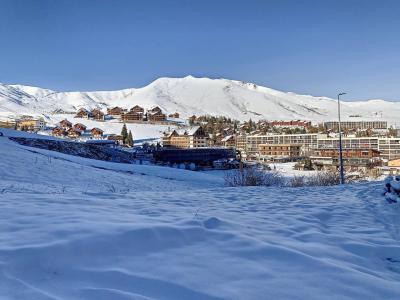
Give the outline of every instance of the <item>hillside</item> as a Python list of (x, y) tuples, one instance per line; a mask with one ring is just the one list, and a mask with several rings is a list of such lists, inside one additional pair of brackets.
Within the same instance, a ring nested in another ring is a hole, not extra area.
[[(149, 108), (157, 105), (169, 114), (178, 110), (184, 118), (194, 114), (199, 115), (207, 114), (222, 115), (241, 120), (256, 119), (307, 119), (315, 122), (336, 119), (337, 105), (336, 100), (323, 97), (316, 97), (283, 92), (249, 83), (224, 79), (197, 78), (190, 76), (182, 78), (159, 78), (145, 87), (111, 91), (79, 92), (60, 92), (28, 86), (0, 84), (0, 116), (11, 116), (17, 114), (41, 114), (48, 115), (54, 112), (74, 112), (81, 107), (88, 108), (114, 106), (129, 108), (136, 104)], [(371, 101), (342, 102), (343, 119), (384, 119), (393, 123), (398, 122), (398, 117), (400, 113), (400, 106), (394, 102), (379, 100), (369, 100)]]
[[(0, 299), (9, 299), (201, 299), (397, 299), (400, 292), (400, 246), (398, 206), (387, 204), (381, 194), (381, 182), (341, 187), (313, 188), (226, 188), (217, 176), (169, 168), (124, 164), (96, 161), (18, 145), (4, 137), (0, 137), (0, 263)], [(6, 135), (28, 136), (24, 133), (5, 130)]]

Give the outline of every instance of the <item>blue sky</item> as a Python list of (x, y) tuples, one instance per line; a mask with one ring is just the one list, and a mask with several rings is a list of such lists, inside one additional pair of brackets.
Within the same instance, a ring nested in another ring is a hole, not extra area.
[(286, 91), (334, 97), (341, 90), (348, 92), (347, 100), (379, 98), (390, 100), (400, 100), (400, 1), (336, 0), (310, 1), (306, 0), (246, 1), (201, 0), (196, 1), (174, 0), (155, 1), (113, 0), (0, 0), (0, 82), (28, 84), (59, 90), (106, 90), (144, 86), (156, 78), (165, 76), (178, 77), (189, 75), (243, 80)]

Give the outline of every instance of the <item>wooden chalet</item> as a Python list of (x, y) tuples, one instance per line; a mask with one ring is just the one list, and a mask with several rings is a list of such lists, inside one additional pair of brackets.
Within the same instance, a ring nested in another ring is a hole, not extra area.
[(125, 111), (126, 110), (120, 107), (116, 106), (117, 107), (109, 108), (107, 110), (107, 114), (113, 116), (122, 116), (120, 115), (124, 114)]
[(71, 129), (68, 129), (66, 133), (67, 133), (68, 137), (73, 138), (77, 138), (81, 136), (81, 131), (77, 129), (73, 128), (69, 128)]
[(157, 113), (162, 113), (162, 111), (160, 107), (156, 106), (156, 107), (151, 108), (153, 109), (148, 110), (148, 113), (152, 114)]
[(129, 112), (138, 113), (144, 114), (144, 108), (141, 107), (137, 105), (136, 105), (129, 110), (131, 111)]
[(124, 140), (122, 135), (118, 135), (112, 134), (107, 137), (107, 140), (111, 140), (116, 142), (115, 143), (119, 145), (123, 145), (124, 144)]
[(144, 114), (140, 112), (135, 112), (131, 110), (129, 112), (122, 115), (121, 114), (121, 119), (124, 121), (143, 121), (144, 119)]
[(166, 119), (166, 115), (161, 112), (162, 111), (155, 111), (150, 111), (147, 113), (147, 117), (148, 121), (153, 122), (165, 121)]
[(87, 110), (84, 108), (80, 108), (82, 109), (79, 109), (75, 116), (75, 118), (85, 118), (87, 119), (91, 117), (91, 113)]
[(66, 136), (67, 134), (66, 130), (63, 128), (59, 127), (55, 127), (52, 131), (52, 135), (55, 136)]
[(168, 114), (170, 115), (167, 117), (172, 118), (176, 118), (176, 119), (180, 117), (179, 113), (177, 112), (176, 112), (172, 114)]
[(100, 138), (102, 137), (104, 132), (102, 132), (104, 131), (100, 129), (95, 127), (95, 128), (92, 129), (91, 132), (92, 137), (96, 138)]
[(105, 116), (103, 112), (99, 109), (93, 109), (91, 112), (92, 118), (99, 121), (103, 121), (105, 120)]
[(65, 119), (59, 122), (59, 127), (64, 128), (62, 129), (67, 129), (72, 128), (72, 123)]
[(77, 130), (81, 132), (84, 132), (87, 128), (84, 124), (80, 123), (77, 123), (73, 125), (73, 129)]

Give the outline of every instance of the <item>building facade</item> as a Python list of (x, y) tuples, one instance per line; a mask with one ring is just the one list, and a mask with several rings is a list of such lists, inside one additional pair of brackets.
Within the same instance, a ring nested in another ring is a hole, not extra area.
[(139, 112), (133, 111), (132, 110), (126, 113), (121, 115), (121, 118), (122, 120), (127, 122), (132, 121), (142, 121), (144, 120), (144, 116), (142, 112)]
[(107, 110), (107, 114), (112, 116), (117, 117), (121, 116), (125, 111), (126, 110), (120, 107), (116, 106), (117, 107), (109, 108)]
[[(346, 137), (342, 139), (342, 145), (343, 149), (372, 149), (376, 150), (380, 152), (380, 157), (385, 160), (389, 160), (393, 159), (400, 158), (400, 138), (376, 137), (350, 138)], [(322, 149), (326, 148), (331, 149), (339, 149), (339, 138), (326, 138), (324, 139), (318, 139), (317, 145), (318, 143), (317, 149)]]
[(28, 119), (24, 119), (17, 121), (17, 128), (21, 130), (33, 131), (37, 131), (44, 130), (46, 127), (46, 123), (43, 119), (39, 118), (32, 118)]
[(96, 120), (99, 121), (104, 121), (105, 119), (105, 114), (99, 109), (93, 109), (91, 112), (91, 117)]
[[(382, 165), (382, 161), (380, 158), (380, 152), (377, 150), (369, 148), (363, 148), (351, 149), (343, 149), (342, 153), (343, 157), (343, 162), (344, 166), (347, 171), (357, 171), (361, 170), (366, 172), (374, 168)], [(316, 169), (321, 170), (337, 170), (339, 167), (339, 151), (337, 148), (331, 149), (326, 148), (315, 151), (315, 155), (310, 157), (312, 164)]]
[[(372, 129), (379, 130), (388, 129), (388, 125), (387, 121), (341, 121), (341, 129), (344, 130), (354, 130), (361, 129), (359, 130)], [(327, 122), (324, 122), (324, 128), (328, 130), (337, 131), (338, 129), (339, 122), (337, 121), (331, 121)]]
[(285, 135), (252, 135), (246, 136), (246, 145), (245, 150), (248, 160), (257, 160), (257, 156), (259, 155), (259, 145), (280, 145), (284, 144), (297, 145), (301, 146), (302, 152), (302, 156), (306, 156), (310, 154), (313, 149), (317, 148), (318, 137), (326, 137), (326, 135), (316, 134), (289, 134)]
[(384, 159), (389, 160), (400, 158), (400, 138), (379, 138), (378, 141), (378, 149), (381, 153), (381, 157)]
[(186, 130), (174, 130), (171, 132), (167, 133), (163, 136), (162, 141), (164, 147), (185, 148), (200, 148), (208, 146), (208, 140), (204, 130), (201, 126), (196, 126)]
[(150, 111), (147, 113), (147, 117), (148, 121), (153, 122), (167, 121), (166, 120), (166, 115), (163, 113), (159, 111)]
[(87, 119), (91, 117), (91, 111), (90, 113), (87, 109), (83, 108), (80, 108), (82, 109), (79, 109), (75, 116), (75, 118), (85, 118)]
[(104, 131), (98, 128), (92, 128), (91, 131), (91, 136), (94, 138), (102, 138), (104, 132), (102, 132)]
[(266, 162), (269, 161), (291, 161), (298, 160), (301, 156), (302, 150), (302, 146), (298, 144), (260, 144), (259, 147), (259, 155), (258, 160)]
[(63, 120), (59, 122), (59, 127), (64, 129), (66, 130), (70, 128), (72, 128), (72, 123), (66, 119)]
[(266, 124), (272, 127), (277, 127), (296, 128), (307, 128), (311, 126), (311, 122), (310, 121), (298, 120), (285, 121), (283, 120), (276, 120), (274, 121), (268, 121)]

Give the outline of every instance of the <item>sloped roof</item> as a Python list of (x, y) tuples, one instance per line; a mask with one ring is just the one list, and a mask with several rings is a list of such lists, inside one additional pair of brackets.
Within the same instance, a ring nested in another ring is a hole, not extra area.
[(227, 142), (228, 141), (235, 136), (231, 135), (229, 135), (225, 137), (220, 141), (225, 142)]
[(91, 129), (91, 132), (96, 131), (100, 132), (104, 132), (102, 129), (95, 127)]
[(193, 127), (179, 129), (175, 131), (180, 135), (185, 135), (185, 134), (190, 136), (195, 134), (199, 129), (202, 126), (191, 126)]
[(72, 125), (72, 123), (66, 119), (64, 119), (58, 123), (61, 124), (65, 124), (63, 123), (70, 124)]
[(173, 131), (167, 132), (165, 134), (166, 137), (170, 137), (175, 133), (176, 134), (180, 134), (175, 130), (171, 130)]
[(168, 132), (165, 133), (166, 136), (169, 137), (174, 133), (178, 134), (179, 135), (186, 135), (190, 136), (195, 134), (201, 127), (202, 126), (191, 126), (193, 127), (178, 129), (176, 129), (172, 131)]

